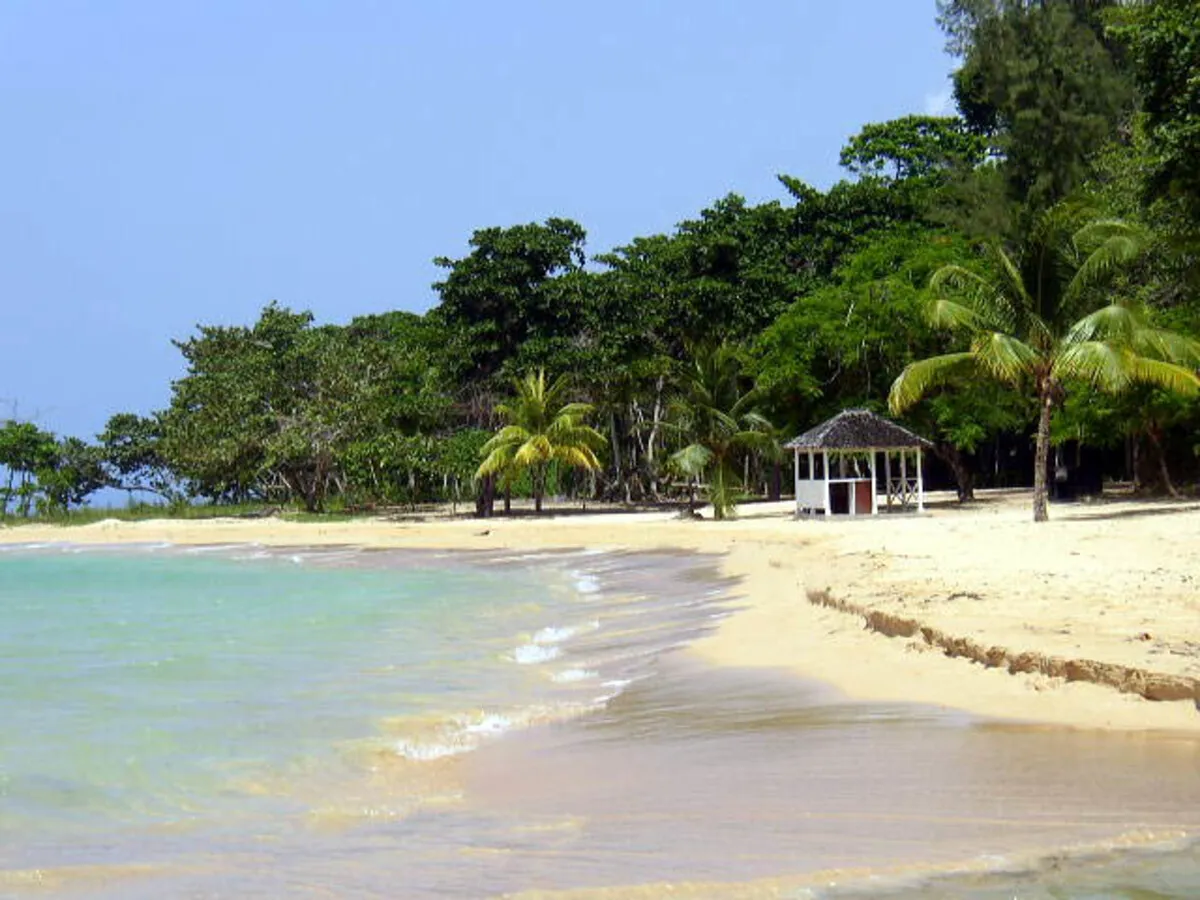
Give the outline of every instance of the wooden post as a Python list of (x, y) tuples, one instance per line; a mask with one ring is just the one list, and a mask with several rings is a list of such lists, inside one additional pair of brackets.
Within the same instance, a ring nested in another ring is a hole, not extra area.
[(924, 512), (924, 493), (922, 463), (922, 449), (918, 446), (916, 453), (917, 477), (918, 512)]
[(900, 467), (901, 471), (900, 490), (900, 499), (902, 509), (907, 509), (909, 504), (908, 493), (907, 468), (907, 451), (904, 449), (900, 449)]
[(871, 504), (871, 516), (878, 516), (877, 490), (876, 479), (876, 451), (872, 448), (870, 459)]
[[(845, 482), (848, 499), (848, 512), (851, 517), (856, 516), (857, 502), (857, 481)], [(840, 458), (841, 462), (840, 472), (843, 479), (847, 479), (846, 468), (846, 461), (847, 455), (843, 452)], [(850, 478), (855, 478), (857, 475), (857, 468), (856, 461), (852, 458), (852, 470)]]
[(886, 502), (889, 511), (891, 509), (893, 496), (891, 470), (890, 451), (884, 450), (884, 457), (885, 480)]
[(823, 457), (824, 483), (824, 514), (827, 519), (831, 514), (830, 480), (830, 463), (828, 450), (823, 450)]
[[(808, 452), (808, 479), (811, 484), (816, 482), (816, 474), (815, 463), (816, 459), (815, 452), (811, 448)], [(813, 508), (813, 512), (815, 513), (815, 508)], [(810, 494), (809, 499), (812, 499)], [(812, 489), (810, 486), (810, 493)]]
[(794, 449), (794, 477), (795, 499), (795, 514), (798, 519), (801, 513), (800, 470), (800, 460), (799, 449)]

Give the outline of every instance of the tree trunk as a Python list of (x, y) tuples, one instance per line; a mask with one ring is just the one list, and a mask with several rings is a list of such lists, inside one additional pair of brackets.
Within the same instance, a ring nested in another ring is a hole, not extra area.
[(495, 490), (495, 476), (490, 474), (483, 477), (476, 499), (476, 518), (491, 518), (494, 510)]
[(535, 515), (541, 515), (543, 507), (543, 498), (545, 487), (545, 468), (539, 465), (535, 469), (533, 475), (533, 481), (535, 505)]
[(14, 470), (10, 465), (8, 472), (7, 486), (5, 492), (3, 506), (0, 510), (0, 515), (7, 515), (10, 501), (13, 497)]
[(1035, 458), (1033, 516), (1035, 522), (1043, 522), (1048, 520), (1047, 502), (1048, 498), (1047, 473), (1050, 436), (1050, 422), (1054, 401), (1049, 384), (1041, 389), (1039, 401), (1040, 406), (1035, 448)]
[(782, 493), (782, 484), (783, 478), (782, 465), (778, 459), (772, 461), (772, 466), (771, 477), (769, 485), (769, 500), (773, 502), (777, 502), (781, 499)]
[(661, 501), (658, 480), (658, 474), (655, 467), (655, 450), (663, 409), (662, 398), (665, 381), (664, 376), (659, 376), (656, 381), (655, 394), (652, 416), (652, 426), (647, 442), (647, 467), (650, 474), (650, 491), (652, 499), (657, 503)]
[(974, 473), (960, 450), (951, 444), (944, 442), (938, 442), (935, 446), (935, 452), (950, 467), (955, 478), (959, 502), (969, 502), (974, 500)]
[(1151, 425), (1146, 430), (1147, 437), (1153, 450), (1157, 465), (1157, 475), (1160, 489), (1173, 498), (1180, 499), (1180, 494), (1174, 485), (1169, 472), (1166, 454), (1161, 438), (1161, 430), (1155, 425)]
[(510, 482), (506, 482), (504, 494), (504, 511), (506, 516), (511, 514), (512, 487)]

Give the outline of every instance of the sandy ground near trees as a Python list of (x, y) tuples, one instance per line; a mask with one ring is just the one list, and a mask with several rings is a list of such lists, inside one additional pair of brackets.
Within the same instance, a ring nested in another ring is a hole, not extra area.
[[(1034, 525), (1026, 492), (984, 492), (979, 502), (968, 507), (937, 497), (926, 514), (794, 521), (789, 503), (746, 505), (735, 522), (682, 521), (670, 513), (574, 512), (541, 519), (313, 522), (242, 520), (120, 522), (111, 520), (81, 527), (20, 526), (0, 529), (0, 542), (172, 542), (190, 544), (249, 542), (276, 545), (352, 544), (373, 547), (523, 550), (556, 547), (643, 549), (676, 548), (723, 555), (724, 571), (743, 580), (739, 609), (693, 649), (713, 664), (783, 668), (827, 682), (852, 698), (933, 704), (1001, 718), (1099, 728), (1200, 731), (1196, 686), (1200, 683), (1200, 503), (1154, 503), (1121, 499), (1053, 506), (1051, 523)], [(814, 604), (811, 595), (840, 608)], [(1144, 694), (1183, 698), (1150, 700)]]

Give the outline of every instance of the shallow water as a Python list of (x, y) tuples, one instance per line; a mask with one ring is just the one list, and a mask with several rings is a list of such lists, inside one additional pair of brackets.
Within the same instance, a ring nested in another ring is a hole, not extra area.
[(1200, 858), (1189, 836), (1200, 831), (1200, 743), (1190, 739), (997, 725), (916, 706), (845, 703), (825, 688), (767, 671), (713, 671), (678, 651), (737, 603), (709, 560), (690, 555), (558, 553), (502, 556), (247, 547), (95, 549), (55, 546), (0, 551), (0, 833), (0, 897), (471, 897), (595, 887), (623, 897), (629, 884), (672, 882), (679, 896), (1144, 898), (1200, 896)]

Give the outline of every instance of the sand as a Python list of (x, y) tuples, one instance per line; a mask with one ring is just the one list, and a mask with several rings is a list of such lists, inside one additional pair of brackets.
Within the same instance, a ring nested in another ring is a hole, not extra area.
[[(1155, 503), (1126, 500), (1054, 506), (1050, 524), (1032, 524), (1026, 492), (985, 492), (978, 503), (964, 507), (947, 498), (936, 498), (927, 514), (793, 521), (790, 504), (747, 504), (736, 522), (682, 521), (670, 513), (598, 513), (488, 520), (305, 522), (246, 520), (107, 522), (69, 528), (34, 525), (0, 528), (0, 542), (172, 542), (184, 544), (251, 542), (273, 545), (353, 544), (365, 546), (516, 550), (557, 547), (680, 549), (722, 554), (725, 573), (743, 580), (739, 609), (692, 650), (716, 665), (782, 668), (833, 685), (849, 698), (929, 704), (1004, 719), (1090, 728), (1200, 732), (1200, 714), (1195, 698), (1164, 701), (1042, 671), (1011, 673), (1007, 663), (991, 667), (947, 654), (920, 635), (891, 638), (865, 627), (864, 612), (912, 622), (953, 643), (986, 648), (1000, 660), (1018, 657), (1103, 664), (1100, 668), (1133, 670), (1179, 688), (1200, 677), (1200, 541), (1200, 503)], [(827, 598), (853, 612), (814, 604), (809, 594)], [(1071, 678), (1090, 678), (1088, 666), (1071, 664)]]

